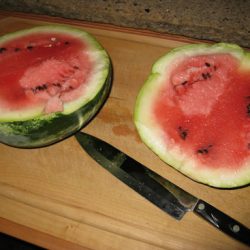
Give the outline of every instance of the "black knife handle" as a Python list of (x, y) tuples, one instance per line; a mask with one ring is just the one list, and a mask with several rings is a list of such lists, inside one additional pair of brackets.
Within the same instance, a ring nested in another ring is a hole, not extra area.
[(235, 220), (229, 216), (225, 214), (211, 205), (200, 199), (194, 209), (194, 212), (203, 218), (214, 226), (219, 229), (226, 234), (250, 246), (250, 230), (245, 226)]

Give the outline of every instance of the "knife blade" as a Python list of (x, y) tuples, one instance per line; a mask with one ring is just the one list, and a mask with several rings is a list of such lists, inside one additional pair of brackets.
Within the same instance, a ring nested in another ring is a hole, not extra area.
[(83, 132), (79, 132), (74, 135), (82, 147), (94, 160), (116, 177), (139, 194), (148, 200), (162, 210), (178, 220), (182, 219), (186, 212), (191, 211), (205, 220), (229, 236), (241, 242), (250, 246), (250, 230), (245, 226), (205, 201), (194, 196), (140, 163), (106, 142), (89, 134)]

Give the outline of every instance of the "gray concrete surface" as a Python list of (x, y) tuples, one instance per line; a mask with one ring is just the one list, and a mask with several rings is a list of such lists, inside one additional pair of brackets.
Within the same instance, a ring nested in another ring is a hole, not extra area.
[(76, 0), (0, 0), (0, 9), (2, 10), (26, 12), (75, 19), (84, 20), (94, 22), (113, 24), (118, 26), (145, 29), (165, 33), (180, 35), (193, 38), (209, 40), (217, 42), (229, 42), (238, 44), (245, 47), (250, 47), (250, 0), (208, 0), (146, 0), (137, 1), (135, 0)]

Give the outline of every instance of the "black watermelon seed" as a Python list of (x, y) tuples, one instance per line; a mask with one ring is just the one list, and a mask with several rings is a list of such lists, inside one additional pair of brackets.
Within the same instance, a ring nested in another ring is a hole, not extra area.
[(27, 48), (28, 50), (32, 50), (33, 48), (33, 46), (29, 45), (31, 46), (27, 46)]
[(181, 138), (185, 140), (187, 136), (187, 131), (182, 131), (181, 134)]
[(204, 78), (206, 81), (207, 77), (205, 73), (204, 73), (202, 73), (203, 80)]
[(67, 41), (64, 42), (65, 45), (69, 45), (69, 42)]
[(200, 148), (202, 149), (198, 149), (197, 152), (199, 154), (208, 154), (208, 150), (205, 148)]
[(0, 53), (2, 53), (6, 51), (7, 51), (7, 49), (3, 47), (0, 48)]
[(211, 144), (206, 147), (201, 148), (197, 150), (197, 153), (200, 154), (208, 154), (210, 149), (212, 146)]
[(250, 115), (250, 104), (248, 104), (247, 107), (247, 114)]
[(202, 73), (202, 76), (204, 80), (209, 79), (207, 78), (211, 78), (211, 74), (208, 72), (206, 73)]
[(15, 48), (14, 51), (17, 52), (21, 50), (20, 48)]
[(188, 81), (186, 80), (182, 82), (173, 86), (173, 87), (177, 92), (178, 90), (178, 88), (182, 86), (184, 86), (188, 84)]
[(60, 87), (61, 87), (61, 84), (59, 83), (53, 83), (53, 86)]
[(183, 128), (180, 126), (179, 125), (178, 130), (179, 134), (181, 138), (181, 139), (185, 140), (188, 134), (188, 130)]
[(212, 65), (210, 63), (206, 62), (205, 61), (205, 66), (210, 67)]
[(208, 150), (206, 149), (201, 149), (197, 150), (197, 153), (203, 154), (207, 154), (208, 152)]
[(33, 88), (33, 92), (43, 91), (47, 89), (48, 85), (47, 87), (47, 84), (41, 84), (43, 85), (36, 86), (34, 90)]

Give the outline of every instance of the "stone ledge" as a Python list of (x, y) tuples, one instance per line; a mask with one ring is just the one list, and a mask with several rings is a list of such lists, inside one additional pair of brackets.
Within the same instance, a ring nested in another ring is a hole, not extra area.
[(219, 42), (228, 42), (235, 43), (244, 47), (250, 47), (250, 25), (246, 25), (250, 23), (250, 1), (218, 0), (211, 1), (197, 0), (156, 0), (152, 1), (148, 0), (141, 1), (123, 0), (125, 1), (99, 0), (89, 1), (73, 0), (69, 1), (65, 0), (0, 0), (0, 10), (16, 11), (47, 15), (87, 21), (94, 22), (111, 24), (123, 27), (128, 27), (144, 29), (165, 33), (185, 36), (192, 38), (208, 40)]

